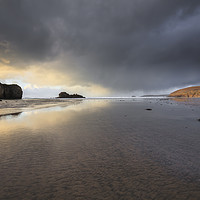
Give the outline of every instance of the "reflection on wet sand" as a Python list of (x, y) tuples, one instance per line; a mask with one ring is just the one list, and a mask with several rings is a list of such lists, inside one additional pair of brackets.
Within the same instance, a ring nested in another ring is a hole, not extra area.
[(5, 118), (11, 117), (14, 118), (20, 116), (20, 114), (23, 112), (18, 112), (14, 113), (2, 114), (0, 116), (0, 119)]
[(181, 103), (193, 105), (200, 105), (200, 98), (188, 98), (179, 97), (175, 98), (170, 98), (170, 100)]
[(71, 105), (75, 105), (80, 103), (84, 100), (80, 99), (20, 99), (18, 100), (4, 100), (0, 101), (0, 115), (8, 115), (13, 113), (24, 112), (41, 109), (54, 107), (58, 106), (61, 107), (65, 107)]
[[(29, 110), (28, 112), (21, 112), (17, 113), (5, 114), (0, 116), (0, 124), (1, 130), (0, 135), (2, 134), (6, 134), (10, 133), (14, 134), (16, 129), (17, 130), (18, 130), (23, 127), (24, 128), (28, 128), (34, 130), (41, 130), (48, 129), (51, 127), (55, 127), (60, 125), (61, 124), (66, 123), (70, 120), (73, 120), (75, 112), (82, 112), (86, 109), (93, 110), (94, 113), (96, 109), (100, 109), (104, 107), (109, 104), (109, 102), (96, 100), (91, 102), (86, 100), (87, 101), (77, 101), (73, 102), (73, 104), (67, 106), (65, 105), (40, 109)], [(14, 120), (12, 120), (13, 115), (15, 117), (19, 117), (18, 119)]]
[[(163, 118), (159, 114), (159, 121), (155, 111), (149, 112), (145, 111), (145, 105), (143, 102), (137, 103), (123, 101), (123, 102), (98, 100), (94, 101), (85, 100), (81, 104), (64, 107), (57, 107), (41, 110), (35, 110), (31, 112), (24, 112), (17, 118), (4, 119), (0, 120), (0, 127), (2, 127), (0, 135), (0, 175), (1, 179), (0, 186), (0, 199), (40, 199), (44, 200), (55, 199), (130, 199), (189, 199), (194, 200), (200, 198), (200, 189), (198, 180), (189, 181), (185, 180), (183, 176), (187, 175), (193, 177), (191, 173), (191, 169), (195, 169), (196, 177), (200, 175), (198, 168), (199, 164), (197, 159), (198, 155), (199, 147), (195, 142), (200, 140), (195, 128), (191, 130), (190, 137), (194, 137), (195, 141), (187, 139), (188, 133), (181, 129), (181, 134), (177, 134), (173, 129), (176, 125), (179, 130), (182, 123), (176, 124), (165, 116)], [(173, 167), (173, 155), (180, 164), (188, 165), (189, 170), (185, 174), (184, 169)], [(188, 142), (189, 140), (192, 148), (188, 148)], [(164, 161), (158, 159), (160, 155)], [(180, 138), (185, 137), (187, 142)], [(197, 160), (195, 164), (192, 159)], [(191, 152), (194, 158), (190, 157)], [(173, 130), (170, 134), (168, 130)], [(192, 151), (196, 148), (197, 152)]]

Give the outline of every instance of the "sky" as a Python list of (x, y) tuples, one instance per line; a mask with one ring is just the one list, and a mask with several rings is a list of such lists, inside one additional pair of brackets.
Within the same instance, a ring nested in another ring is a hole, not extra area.
[(127, 96), (149, 94), (163, 94), (171, 92), (176, 89), (200, 84), (200, 0), (194, 0), (100, 0), (42, 0), (38, 1), (32, 0), (0, 0), (0, 83), (16, 83), (22, 86), (24, 93), (24, 97), (56, 97), (59, 92), (78, 93), (88, 97), (109, 96)]

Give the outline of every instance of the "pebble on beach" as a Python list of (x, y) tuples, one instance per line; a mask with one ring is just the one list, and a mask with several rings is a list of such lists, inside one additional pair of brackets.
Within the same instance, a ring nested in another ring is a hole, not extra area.
[(153, 109), (148, 108), (145, 110), (151, 111)]

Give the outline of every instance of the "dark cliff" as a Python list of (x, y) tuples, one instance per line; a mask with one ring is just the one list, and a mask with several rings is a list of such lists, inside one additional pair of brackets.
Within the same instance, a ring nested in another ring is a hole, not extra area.
[(21, 99), (23, 94), (22, 88), (19, 85), (15, 84), (8, 85), (6, 84), (1, 84), (0, 82), (0, 99)]

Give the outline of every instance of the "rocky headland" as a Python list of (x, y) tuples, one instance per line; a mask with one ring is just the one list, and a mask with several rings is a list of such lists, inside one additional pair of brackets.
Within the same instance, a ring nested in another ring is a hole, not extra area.
[(170, 97), (179, 97), (194, 98), (200, 98), (200, 86), (193, 86), (195, 87), (191, 87), (180, 89), (171, 93), (169, 96)]
[(9, 85), (0, 83), (0, 99), (21, 99), (23, 94), (22, 88), (18, 85), (17, 84), (13, 84)]
[(77, 94), (69, 94), (65, 92), (61, 92), (60, 94), (59, 92), (59, 97), (57, 98), (86, 98), (84, 96)]

